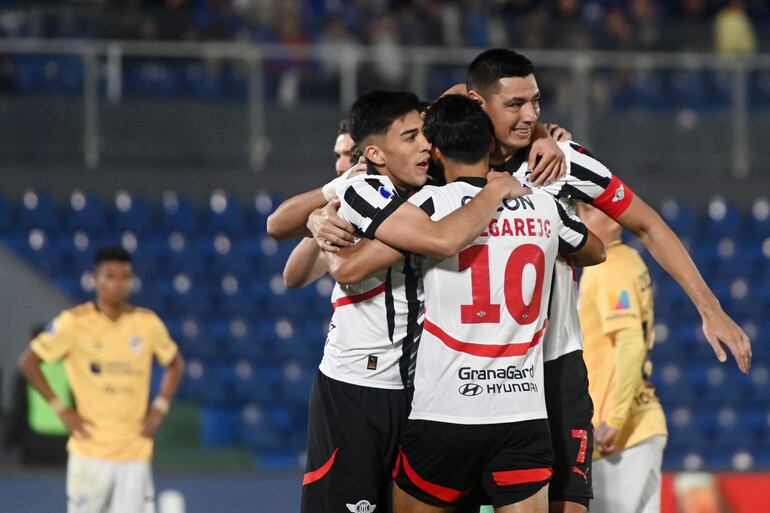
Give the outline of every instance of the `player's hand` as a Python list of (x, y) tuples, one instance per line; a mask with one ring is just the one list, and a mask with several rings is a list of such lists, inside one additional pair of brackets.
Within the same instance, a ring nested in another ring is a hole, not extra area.
[(496, 171), (490, 171), (487, 175), (487, 179), (489, 186), (496, 187), (499, 189), (501, 196), (501, 200), (516, 198), (528, 194), (532, 191), (521, 184), (518, 180), (508, 173)]
[(545, 127), (549, 134), (554, 140), (558, 142), (562, 142), (572, 140), (573, 137), (571, 132), (555, 123), (545, 123)]
[(553, 138), (549, 137), (541, 137), (533, 140), (529, 154), (528, 167), (531, 172), (528, 179), (534, 184), (539, 186), (548, 184), (563, 176), (566, 172), (566, 166), (564, 154), (558, 146)]
[(725, 362), (727, 357), (722, 345), (727, 346), (734, 357), (739, 368), (744, 373), (748, 373), (751, 365), (752, 353), (750, 340), (746, 333), (719, 307), (712, 313), (702, 313), (702, 327), (704, 335), (711, 346), (720, 362)]
[(65, 408), (59, 415), (60, 419), (72, 436), (76, 438), (89, 439), (92, 437), (88, 427), (93, 425), (93, 423), (81, 417), (75, 409), (71, 408)]
[(366, 159), (362, 154), (359, 158), (357, 163), (352, 167), (342, 174), (348, 179), (358, 175), (366, 173), (368, 167), (367, 164)]
[(317, 209), (308, 217), (307, 227), (310, 231), (318, 244), (324, 251), (337, 252), (340, 247), (346, 247), (354, 245), (355, 237), (355, 230), (351, 224), (337, 215), (340, 205), (340, 199), (334, 199), (321, 209)]
[(147, 438), (152, 438), (166, 414), (154, 407), (151, 406), (143, 422), (143, 427), (141, 432), (141, 436)]
[(604, 455), (613, 452), (615, 449), (615, 441), (619, 431), (618, 429), (610, 426), (603, 421), (595, 430), (594, 435), (594, 439), (596, 446), (602, 455)]

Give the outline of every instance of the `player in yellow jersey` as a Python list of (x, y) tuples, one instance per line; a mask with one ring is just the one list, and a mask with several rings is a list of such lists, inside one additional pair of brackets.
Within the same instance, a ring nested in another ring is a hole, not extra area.
[(601, 265), (585, 268), (580, 283), (579, 316), (584, 338), (584, 356), (588, 371), (589, 392), (594, 404), (593, 420), (595, 445), (593, 467), (594, 499), (591, 504), (591, 513), (656, 513), (660, 511), (661, 467), (667, 436), (665, 416), (649, 380), (652, 367), (647, 358), (654, 342), (653, 329), (653, 292), (649, 271), (637, 252), (621, 242), (621, 226), (596, 208), (581, 204), (579, 214), (586, 226), (603, 240), (608, 258)]
[[(33, 340), (29, 350), (22, 355), (20, 369), (29, 381), (54, 408), (71, 434), (68, 445), (69, 456), (67, 474), (68, 513), (151, 513), (155, 512), (154, 489), (150, 466), (154, 434), (166, 413), (184, 372), (183, 359), (159, 317), (152, 311), (128, 305), (133, 275), (130, 255), (121, 247), (110, 246), (99, 249), (94, 258), (96, 300), (65, 311), (55, 318), (45, 331)], [(55, 395), (40, 370), (41, 361), (63, 360), (68, 379), (76, 401), (76, 409), (66, 407)], [(166, 368), (158, 396), (148, 405), (153, 358)]]

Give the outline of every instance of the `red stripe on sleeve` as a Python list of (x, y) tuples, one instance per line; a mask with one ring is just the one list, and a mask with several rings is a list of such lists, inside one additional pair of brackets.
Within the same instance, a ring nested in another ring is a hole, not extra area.
[(520, 356), (525, 354), (533, 347), (539, 344), (545, 331), (547, 324), (547, 319), (545, 320), (541, 329), (536, 332), (531, 341), (527, 342), (506, 344), (486, 344), (466, 342), (461, 341), (454, 338), (439, 327), (426, 318), (424, 321), (424, 329), (442, 341), (448, 347), (456, 351), (476, 356), (494, 358), (516, 356)]
[(450, 488), (435, 484), (428, 481), (419, 476), (409, 463), (406, 456), (401, 449), (399, 452), (399, 459), (407, 476), (412, 483), (424, 492), (447, 503), (453, 503), (472, 492), (472, 488), (463, 491)]
[(381, 293), (385, 291), (385, 282), (375, 288), (361, 294), (350, 296), (345, 296), (338, 299), (332, 303), (333, 309), (337, 310), (336, 309), (342, 306), (361, 302), (376, 296)]
[(613, 176), (609, 185), (602, 194), (592, 201), (592, 205), (614, 219), (624, 213), (630, 205), (633, 199), (634, 195), (633, 191), (618, 178)]
[(331, 469), (334, 463), (337, 454), (340, 448), (337, 448), (332, 454), (328, 461), (318, 469), (310, 472), (305, 473), (303, 479), (303, 486), (310, 484), (323, 478)]
[(493, 479), (498, 486), (504, 486), (544, 481), (550, 478), (552, 474), (552, 468), (536, 468), (534, 469), (499, 471), (493, 472)]

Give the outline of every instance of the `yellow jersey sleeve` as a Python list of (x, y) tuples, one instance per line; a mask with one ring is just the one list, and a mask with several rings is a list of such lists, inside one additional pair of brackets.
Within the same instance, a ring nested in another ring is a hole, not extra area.
[(605, 269), (597, 275), (596, 306), (599, 316), (603, 333), (609, 335), (621, 329), (634, 328), (641, 326), (641, 307), (638, 289), (636, 285), (637, 272), (620, 262), (610, 268)]
[(609, 411), (607, 422), (610, 426), (619, 429), (623, 427), (629, 415), (632, 401), (637, 392), (643, 373), (643, 367), (646, 360), (647, 353), (641, 324), (631, 328), (626, 328), (616, 331), (613, 336), (613, 342), (616, 347), (614, 368), (615, 372), (615, 382), (609, 402)]
[(31, 343), (31, 350), (41, 359), (46, 362), (51, 362), (60, 360), (66, 356), (71, 352), (75, 345), (77, 338), (71, 313), (64, 311), (52, 321), (51, 321), (44, 331), (37, 336)]
[(171, 338), (166, 327), (160, 318), (153, 314), (153, 319), (151, 333), (151, 345), (154, 356), (163, 366), (167, 366), (172, 362), (178, 351), (178, 346)]

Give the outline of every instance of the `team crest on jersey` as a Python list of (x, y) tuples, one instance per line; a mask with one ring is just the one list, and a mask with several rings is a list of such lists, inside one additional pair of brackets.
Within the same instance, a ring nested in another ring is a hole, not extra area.
[(624, 199), (625, 195), (624, 186), (621, 184), (615, 192), (613, 197), (611, 201), (614, 203), (616, 203)]
[(366, 500), (361, 500), (354, 504), (346, 504), (346, 506), (351, 513), (373, 513), (376, 507), (376, 504), (372, 504)]
[(137, 336), (134, 336), (129, 339), (129, 344), (131, 348), (135, 355), (137, 355), (141, 353), (143, 344), (141, 338)]
[(393, 191), (388, 190), (384, 185), (381, 185), (378, 190), (381, 196), (387, 199), (391, 198), (394, 194)]
[(628, 291), (623, 290), (620, 294), (614, 308), (616, 310), (622, 310), (631, 308), (630, 297)]

